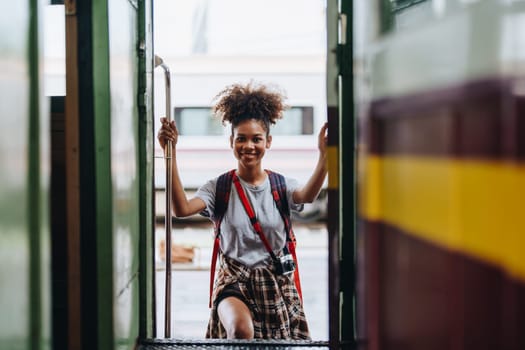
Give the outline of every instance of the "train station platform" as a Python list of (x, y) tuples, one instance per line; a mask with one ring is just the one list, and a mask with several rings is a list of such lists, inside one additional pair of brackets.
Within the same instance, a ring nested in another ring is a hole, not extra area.
[[(180, 339), (177, 346), (203, 340), (207, 325), (210, 311), (208, 307), (210, 266), (213, 238), (213, 229), (211, 224), (199, 225), (193, 224), (184, 225), (175, 225), (173, 229), (172, 242), (184, 246), (195, 247), (195, 256), (192, 262), (186, 263), (173, 263), (171, 279), (172, 283), (171, 294), (171, 338)], [(303, 295), (304, 307), (313, 341), (309, 346), (328, 340), (328, 246), (327, 231), (324, 223), (294, 225), (294, 230), (298, 241), (297, 252)], [(165, 262), (159, 255), (161, 242), (165, 235), (163, 227), (159, 227), (156, 232), (156, 313), (157, 331), (156, 338), (163, 340), (164, 336)], [(171, 349), (168, 341), (163, 349)], [(306, 342), (300, 346), (307, 346)]]

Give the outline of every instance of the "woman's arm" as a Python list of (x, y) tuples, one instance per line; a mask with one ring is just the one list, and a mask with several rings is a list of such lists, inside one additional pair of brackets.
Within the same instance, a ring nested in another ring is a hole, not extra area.
[(158, 140), (160, 145), (163, 149), (166, 147), (167, 141), (171, 141), (172, 147), (172, 202), (173, 214), (177, 217), (186, 217), (200, 212), (205, 209), (206, 205), (202, 199), (196, 197), (188, 200), (181, 181), (177, 165), (176, 148), (178, 137), (178, 131), (174, 121), (168, 122), (165, 118), (161, 118), (162, 125), (158, 135)]
[(327, 151), (327, 138), (326, 133), (328, 126), (326, 122), (321, 129), (318, 136), (318, 142), (319, 156), (318, 161), (313, 173), (305, 185), (305, 186), (295, 191), (293, 195), (293, 199), (295, 203), (312, 203), (317, 197), (325, 180), (327, 173), (326, 157)]

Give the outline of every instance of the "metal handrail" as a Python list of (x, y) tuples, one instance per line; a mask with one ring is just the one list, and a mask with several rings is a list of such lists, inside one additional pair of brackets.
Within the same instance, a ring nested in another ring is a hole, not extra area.
[[(168, 141), (165, 146), (164, 151), (164, 155), (166, 170), (166, 193), (165, 204), (166, 208), (165, 213), (165, 260), (166, 265), (165, 286), (165, 325), (164, 338), (171, 338), (171, 270), (172, 272), (171, 259), (171, 235), (172, 229), (171, 208), (172, 186), (172, 142)], [(155, 55), (154, 60), (155, 67), (160, 66), (164, 69), (165, 81), (166, 119), (171, 123), (171, 90), (170, 71), (168, 67), (159, 56)]]

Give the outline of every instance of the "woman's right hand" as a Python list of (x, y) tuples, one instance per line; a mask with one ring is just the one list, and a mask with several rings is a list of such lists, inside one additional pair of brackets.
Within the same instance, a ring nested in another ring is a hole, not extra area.
[(162, 149), (164, 149), (168, 141), (172, 141), (172, 148), (174, 149), (177, 142), (179, 134), (174, 120), (170, 122), (164, 117), (160, 118), (161, 124), (162, 124), (157, 136), (160, 145)]

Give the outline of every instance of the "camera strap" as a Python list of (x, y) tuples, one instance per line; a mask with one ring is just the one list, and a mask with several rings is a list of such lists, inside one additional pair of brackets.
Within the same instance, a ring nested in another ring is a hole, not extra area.
[(242, 186), (236, 173), (234, 171), (232, 180), (237, 190), (238, 195), (253, 226), (255, 230), (261, 239), (266, 249), (274, 261), (278, 259), (273, 251), (262, 230), (262, 228), (251, 206)]

